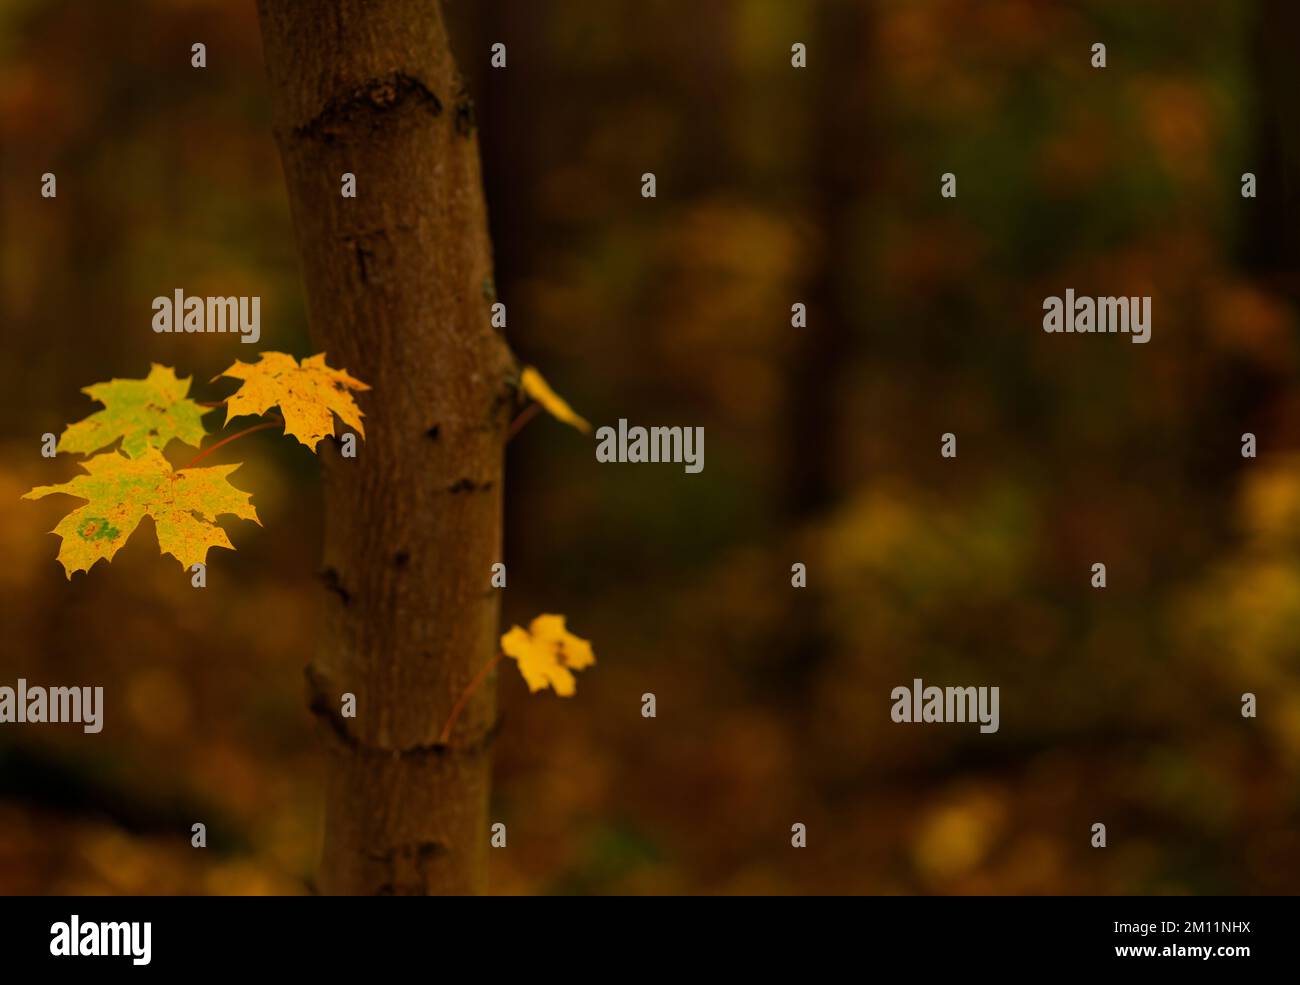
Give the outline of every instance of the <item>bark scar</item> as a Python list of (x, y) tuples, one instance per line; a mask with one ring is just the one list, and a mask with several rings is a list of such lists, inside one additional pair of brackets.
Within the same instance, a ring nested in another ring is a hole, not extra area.
[(329, 143), (365, 139), (369, 132), (377, 131), (383, 126), (386, 116), (408, 105), (422, 108), (432, 116), (441, 114), (443, 107), (438, 97), (420, 79), (398, 70), (383, 77), (368, 79), (330, 98), (321, 110), (305, 123), (293, 128), (293, 135), (300, 139), (316, 139)]
[(392, 263), (393, 247), (386, 230), (381, 229), (342, 236), (342, 241), (353, 253), (360, 281), (364, 284), (384, 282), (384, 269)]
[(448, 488), (447, 491), (453, 494), (472, 492), (485, 492), (489, 490), (493, 487), (493, 481), (477, 482), (469, 478), (461, 478)]
[(304, 668), (308, 697), (308, 710), (317, 717), (342, 746), (353, 753), (390, 759), (421, 758), (430, 757), (441, 758), (447, 755), (474, 757), (488, 750), (500, 733), (504, 720), (501, 715), (473, 741), (453, 746), (435, 742), (419, 744), (404, 748), (383, 747), (367, 743), (351, 731), (338, 706), (337, 688), (311, 663)]
[(337, 595), (345, 606), (349, 605), (352, 599), (352, 595), (343, 585), (338, 570), (332, 567), (327, 567), (320, 572), (319, 576), (326, 588)]

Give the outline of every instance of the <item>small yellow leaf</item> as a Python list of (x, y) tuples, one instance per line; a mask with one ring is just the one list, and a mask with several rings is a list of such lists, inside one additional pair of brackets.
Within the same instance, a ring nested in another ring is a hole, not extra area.
[(240, 388), (227, 399), (227, 423), (234, 417), (247, 414), (260, 415), (273, 406), (279, 406), (285, 422), (285, 433), (293, 436), (314, 451), (322, 438), (334, 434), (334, 414), (364, 437), (365, 433), (361, 422), (362, 414), (349, 391), (365, 391), (370, 387), (344, 371), (327, 367), (324, 353), (304, 359), (300, 364), (292, 356), (277, 352), (263, 352), (258, 363), (238, 362), (219, 375), (242, 380)]
[(501, 646), (505, 655), (515, 659), (530, 691), (535, 692), (551, 686), (558, 696), (566, 697), (574, 695), (576, 683), (571, 670), (580, 670), (595, 664), (595, 657), (589, 642), (566, 631), (564, 615), (542, 614), (533, 619), (527, 631), (516, 625), (501, 637)]
[(205, 562), (209, 547), (234, 548), (223, 529), (215, 523), (217, 516), (226, 514), (259, 522), (249, 494), (229, 484), (228, 477), (239, 464), (175, 470), (156, 448), (148, 448), (134, 459), (114, 451), (93, 456), (80, 463), (85, 472), (62, 484), (35, 487), (24, 495), (23, 499), (37, 499), (59, 492), (88, 501), (70, 513), (51, 531), (63, 539), (58, 556), (69, 579), (75, 571), (88, 570), (101, 558), (111, 561), (146, 515), (153, 518), (160, 552), (174, 556), (187, 571), (194, 563)]
[(527, 395), (536, 401), (549, 413), (558, 420), (572, 426), (585, 433), (590, 432), (591, 428), (589, 422), (575, 412), (566, 401), (553, 391), (541, 374), (534, 367), (528, 366), (523, 369), (520, 380), (521, 387)]

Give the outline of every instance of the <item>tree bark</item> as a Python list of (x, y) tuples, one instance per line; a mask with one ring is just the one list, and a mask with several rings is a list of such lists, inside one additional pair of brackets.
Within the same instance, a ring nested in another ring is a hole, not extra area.
[[(323, 580), (329, 592), (327, 632), (308, 675), (310, 708), (322, 719), (330, 749), (319, 891), (332, 894), (476, 893), (484, 888), (488, 831), (489, 758), (495, 715), (494, 685), (479, 689), (445, 748), (436, 738), (460, 690), (497, 652), (498, 597), (489, 584), (491, 564), (501, 559), (503, 452), (518, 374), (504, 339), (490, 326), (489, 305), (495, 299), (472, 105), (456, 72), (438, 4), (429, 0), (258, 0), (278, 144), (288, 187), (314, 348), (373, 387), (360, 397), (367, 431), (355, 460), (343, 460), (329, 441), (322, 445), (326, 514)], [(345, 171), (356, 175), (356, 198), (340, 195)], [(341, 717), (341, 696), (356, 695), (356, 717)]]

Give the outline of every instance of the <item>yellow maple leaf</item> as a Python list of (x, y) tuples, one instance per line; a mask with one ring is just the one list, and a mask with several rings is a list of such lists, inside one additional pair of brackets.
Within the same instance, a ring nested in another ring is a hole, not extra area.
[(238, 464), (175, 470), (157, 449), (149, 448), (133, 459), (115, 451), (96, 455), (79, 463), (86, 473), (61, 484), (36, 487), (23, 495), (23, 499), (37, 499), (60, 492), (88, 501), (71, 512), (51, 531), (62, 539), (58, 557), (69, 579), (75, 571), (88, 570), (101, 558), (111, 561), (145, 516), (152, 516), (161, 553), (174, 555), (186, 571), (195, 563), (205, 562), (209, 547), (234, 548), (215, 518), (227, 514), (259, 522), (249, 494), (226, 481)]
[(566, 401), (555, 393), (540, 373), (534, 367), (526, 366), (521, 372), (520, 385), (524, 392), (539, 404), (556, 419), (568, 424), (585, 433), (590, 432), (591, 428), (588, 421), (576, 413)]
[(576, 637), (565, 628), (565, 616), (552, 614), (542, 614), (533, 619), (527, 631), (516, 625), (500, 638), (503, 654), (514, 659), (531, 693), (550, 687), (560, 696), (565, 697), (574, 695), (576, 684), (572, 671), (592, 666), (596, 661), (589, 641)]
[(173, 369), (154, 363), (145, 379), (114, 379), (82, 388), (82, 392), (104, 405), (104, 409), (66, 427), (58, 443), (58, 451), (87, 454), (106, 447), (121, 438), (123, 451), (133, 458), (149, 447), (163, 449), (173, 437), (197, 448), (206, 433), (200, 419), (206, 410), (187, 396), (192, 378), (179, 378)]
[(258, 363), (237, 362), (219, 375), (242, 380), (240, 388), (227, 399), (227, 425), (233, 417), (247, 414), (260, 415), (273, 406), (279, 406), (285, 422), (285, 433), (293, 436), (314, 451), (322, 438), (334, 434), (334, 414), (364, 437), (362, 414), (349, 391), (366, 391), (370, 387), (344, 371), (327, 367), (324, 352), (304, 359), (300, 364), (292, 356), (277, 352), (263, 352)]

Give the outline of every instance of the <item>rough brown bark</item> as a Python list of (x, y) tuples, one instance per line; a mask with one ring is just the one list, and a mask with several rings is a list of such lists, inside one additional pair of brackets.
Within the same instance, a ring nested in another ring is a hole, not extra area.
[[(517, 374), (504, 339), (490, 327), (491, 261), (472, 107), (454, 66), (438, 4), (425, 0), (258, 0), (278, 141), (288, 186), (314, 346), (374, 388), (361, 396), (367, 433), (355, 460), (343, 460), (324, 443), (326, 518), (323, 578), (331, 599), (322, 649), (308, 672), (310, 699), (331, 745), (324, 844), (318, 887), (324, 893), (373, 894), (465, 893), (483, 890), (488, 830), (489, 744), (495, 716), (494, 687), (483, 687), (463, 714), (447, 748), (437, 744), (438, 733), (462, 687), (496, 652), (499, 603), (489, 584), (491, 564), (500, 559), (503, 452)], [(357, 198), (341, 198), (342, 173), (356, 174)], [(340, 717), (341, 695), (356, 695), (357, 717)]]

